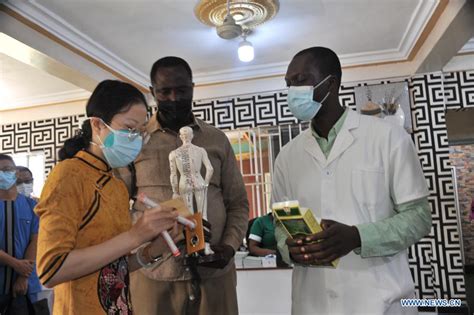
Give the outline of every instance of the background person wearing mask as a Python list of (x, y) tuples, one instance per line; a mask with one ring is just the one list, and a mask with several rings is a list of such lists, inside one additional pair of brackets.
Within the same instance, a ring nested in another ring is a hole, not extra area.
[(18, 166), (16, 167), (17, 171), (17, 181), (16, 183), (18, 192), (37, 201), (39, 201), (37, 199), (32, 196), (33, 190), (33, 175), (31, 171), (26, 167), (22, 166)]
[(38, 218), (34, 213), (33, 209), (36, 203), (22, 194), (18, 194), (16, 186), (16, 167), (13, 159), (9, 156), (4, 154), (0, 154), (0, 263), (0, 312), (5, 307), (12, 295), (14, 297), (28, 294), (28, 296), (33, 303), (37, 301), (37, 295), (41, 290), (41, 286), (36, 273), (34, 264), (35, 260), (38, 234)]
[[(338, 57), (332, 50), (322, 47), (314, 47), (299, 52), (291, 61), (285, 77), (288, 87), (288, 106), (296, 118), (305, 121), (311, 121), (311, 126), (283, 148), (276, 159), (273, 180), (272, 201), (298, 200), (301, 206), (311, 208), (315, 216), (323, 219), (321, 223), (324, 231), (304, 238), (290, 239), (284, 234), (281, 227), (276, 226), (276, 237), (279, 249), (287, 261), (295, 263), (292, 280), (292, 314), (416, 314), (417, 308), (402, 308), (400, 302), (401, 298), (414, 298), (414, 286), (408, 263), (407, 249), (431, 231), (431, 212), (427, 198), (429, 191), (412, 140), (405, 130), (378, 118), (361, 115), (339, 104), (339, 89), (341, 81), (341, 67)], [(326, 264), (340, 257), (338, 268), (310, 267), (309, 264)]]
[[(40, 218), (38, 246), (38, 272), (41, 282), (48, 287), (54, 287), (54, 315), (81, 314), (93, 315), (106, 314), (132, 314), (129, 285), (129, 272), (145, 267), (152, 267), (168, 249), (161, 237), (156, 237), (163, 231), (175, 227), (174, 236), (177, 232), (176, 213), (165, 207), (148, 211), (132, 227), (129, 215), (129, 195), (123, 182), (112, 175), (112, 169), (125, 166), (135, 159), (142, 147), (142, 131), (146, 121), (147, 105), (143, 94), (130, 84), (118, 81), (107, 80), (100, 83), (93, 92), (86, 106), (87, 120), (83, 123), (81, 132), (67, 141), (59, 152), (60, 162), (52, 170), (43, 189), (40, 201), (35, 209)], [(134, 254), (129, 254), (132, 250), (151, 240), (151, 244), (142, 247)]]
[[(132, 274), (133, 301), (138, 315), (174, 314), (223, 314), (230, 315), (238, 313), (236, 286), (236, 276), (235, 265), (232, 259), (246, 233), (248, 218), (248, 201), (242, 177), (237, 165), (234, 153), (226, 135), (221, 131), (194, 117), (192, 111), (193, 89), (192, 72), (186, 61), (177, 57), (165, 57), (155, 62), (151, 70), (151, 91), (158, 105), (158, 111), (150, 120), (146, 129), (150, 138), (135, 162), (136, 174), (136, 187), (139, 193), (145, 193), (151, 198), (159, 202), (171, 199), (173, 195), (172, 187), (170, 182), (169, 157), (170, 152), (178, 148), (182, 143), (178, 136), (180, 127), (189, 126), (195, 131), (192, 143), (205, 149), (211, 162), (214, 172), (208, 188), (207, 211), (212, 233), (211, 249), (223, 258), (205, 267), (184, 267), (182, 257), (164, 260), (157, 268)], [(140, 210), (146, 210), (139, 203), (135, 206)], [(129, 174), (124, 173), (124, 178), (130, 178)]]

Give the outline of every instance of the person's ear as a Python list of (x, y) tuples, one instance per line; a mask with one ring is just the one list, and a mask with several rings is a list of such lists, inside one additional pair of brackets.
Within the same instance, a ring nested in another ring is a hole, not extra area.
[(149, 86), (149, 88), (150, 92), (154, 98), (156, 98), (153, 86)]
[(92, 117), (91, 119), (90, 117), (91, 130), (92, 128), (93, 133), (100, 134), (100, 133), (104, 126), (103, 127), (103, 123), (101, 119), (96, 117)]
[(329, 79), (330, 89), (331, 91), (338, 92), (339, 87), (340, 83), (338, 78), (335, 75), (331, 75)]
[(334, 88), (333, 87), (336, 83), (336, 81), (335, 83), (336, 79), (334, 75), (330, 75), (328, 79), (328, 84), (330, 89)]

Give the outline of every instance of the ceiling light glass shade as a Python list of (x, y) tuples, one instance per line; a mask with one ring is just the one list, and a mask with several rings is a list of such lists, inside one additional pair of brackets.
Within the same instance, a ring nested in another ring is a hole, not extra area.
[(237, 13), (233, 15), (233, 17), (235, 21), (239, 21), (243, 19), (244, 17), (245, 16), (241, 13)]
[(239, 44), (238, 53), (238, 54), (240, 61), (245, 62), (249, 62), (253, 60), (254, 58), (254, 49), (252, 45), (249, 41), (245, 40), (244, 40)]

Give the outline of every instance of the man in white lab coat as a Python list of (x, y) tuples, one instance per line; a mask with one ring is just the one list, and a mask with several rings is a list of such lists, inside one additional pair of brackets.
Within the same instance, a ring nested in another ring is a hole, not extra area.
[[(285, 77), (288, 87), (288, 105), (293, 114), (301, 120), (311, 120), (311, 126), (282, 149), (275, 162), (274, 180), (272, 201), (298, 200), (301, 206), (311, 208), (317, 218), (321, 218), (324, 231), (305, 238), (293, 239), (287, 238), (280, 227), (275, 228), (279, 250), (286, 261), (295, 264), (292, 282), (292, 314), (417, 314), (417, 308), (401, 308), (400, 299), (416, 297), (407, 257), (407, 249), (431, 231), (431, 213), (428, 201), (428, 188), (412, 140), (405, 130), (381, 119), (362, 115), (340, 105), (338, 95), (341, 79), (341, 68), (338, 57), (332, 50), (322, 47), (313, 47), (300, 52), (292, 59)], [(324, 264), (340, 257), (338, 268), (312, 267), (310, 263)]]

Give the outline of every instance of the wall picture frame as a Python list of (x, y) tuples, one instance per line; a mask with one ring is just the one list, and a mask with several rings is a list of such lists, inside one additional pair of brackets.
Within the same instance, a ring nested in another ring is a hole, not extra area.
[(412, 133), (413, 129), (411, 113), (411, 106), (408, 83), (406, 82), (398, 82), (396, 83), (391, 83), (368, 85), (364, 85), (355, 87), (356, 109), (359, 113), (378, 117), (399, 125), (403, 127), (407, 132)]

